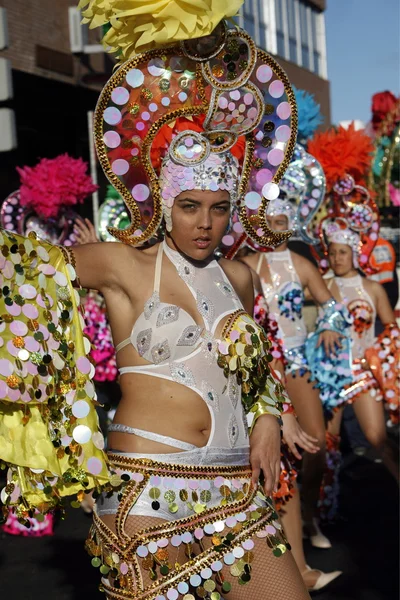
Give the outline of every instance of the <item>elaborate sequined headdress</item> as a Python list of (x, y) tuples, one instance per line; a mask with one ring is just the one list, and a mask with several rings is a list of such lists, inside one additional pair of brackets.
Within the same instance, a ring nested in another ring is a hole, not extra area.
[[(280, 182), (280, 197), (269, 202), (267, 209), (267, 216), (285, 215), (288, 219), (288, 229), (292, 230), (294, 234), (308, 244), (316, 244), (319, 240), (313, 236), (312, 223), (324, 200), (325, 188), (325, 178), (323, 170), (319, 162), (310, 154), (306, 150), (304, 146), (309, 138), (323, 121), (319, 105), (310, 93), (294, 88), (298, 111), (298, 139), (302, 142), (296, 144), (291, 161)], [(260, 246), (247, 239), (249, 246), (259, 251), (267, 251), (271, 248)]]
[(335, 243), (347, 245), (351, 247), (353, 254), (353, 265), (357, 270), (359, 267), (359, 257), (362, 247), (360, 236), (358, 233), (350, 229), (346, 220), (341, 218), (334, 219), (328, 218), (321, 223), (322, 235), (327, 249), (331, 243)]
[[(294, 95), (286, 75), (272, 57), (256, 47), (250, 36), (238, 28), (229, 29), (222, 18), (234, 15), (242, 1), (205, 0), (201, 3), (195, 2), (189, 16), (176, 10), (177, 2), (168, 2), (169, 22), (163, 22), (162, 11), (145, 15), (144, 7), (138, 12), (138, 2), (124, 2), (125, 10), (118, 8), (122, 4), (112, 0), (82, 0), (81, 5), (90, 5), (84, 14), (93, 26), (112, 24), (105, 41), (115, 49), (119, 47), (127, 61), (114, 73), (101, 94), (95, 113), (95, 140), (99, 159), (107, 177), (124, 199), (131, 217), (131, 225), (123, 231), (113, 227), (110, 231), (118, 240), (135, 245), (143, 244), (156, 233), (164, 213), (168, 222), (174, 197), (192, 185), (204, 189), (227, 189), (238, 215), (237, 235), (244, 231), (254, 241), (264, 245), (277, 245), (288, 237), (289, 233), (275, 233), (268, 229), (265, 217), (267, 202), (279, 195), (278, 183), (289, 163), (296, 139), (297, 115)], [(148, 41), (153, 49), (140, 55), (134, 53), (146, 47)], [(231, 236), (225, 236), (224, 244), (229, 247), (236, 240)], [(250, 219), (253, 215), (258, 217), (257, 227)], [(158, 40), (171, 44), (160, 47)]]
[(321, 271), (325, 272), (328, 268), (328, 246), (330, 242), (345, 243), (353, 248), (353, 262), (356, 267), (362, 269), (366, 275), (375, 272), (369, 264), (369, 260), (379, 235), (379, 211), (367, 188), (363, 185), (365, 176), (371, 165), (373, 147), (370, 138), (362, 131), (356, 131), (352, 124), (347, 130), (342, 127), (317, 135), (309, 143), (308, 148), (321, 164), (326, 175), (327, 189), (322, 209), (315, 215), (312, 224), (313, 235), (318, 241), (318, 245), (312, 247), (313, 253), (318, 260)]

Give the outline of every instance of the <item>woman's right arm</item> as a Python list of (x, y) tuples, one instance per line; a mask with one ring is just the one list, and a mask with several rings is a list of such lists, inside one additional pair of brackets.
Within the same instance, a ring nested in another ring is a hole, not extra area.
[(85, 288), (97, 290), (103, 292), (107, 289), (118, 287), (119, 288), (123, 287), (122, 283), (125, 279), (122, 274), (126, 274), (127, 266), (131, 267), (133, 266), (135, 251), (127, 245), (121, 243), (104, 242), (74, 246), (71, 250), (76, 260), (76, 270), (81, 286)]

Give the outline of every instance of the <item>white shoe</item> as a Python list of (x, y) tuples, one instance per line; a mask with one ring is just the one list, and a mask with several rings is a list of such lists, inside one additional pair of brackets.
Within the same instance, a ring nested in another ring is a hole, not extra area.
[(330, 541), (322, 532), (319, 527), (317, 519), (313, 518), (311, 526), (311, 529), (317, 533), (312, 534), (308, 533), (307, 529), (307, 525), (305, 525), (305, 529), (304, 536), (309, 539), (312, 546), (316, 548), (325, 549), (329, 549), (333, 546)]
[(313, 571), (319, 573), (319, 576), (314, 586), (307, 588), (309, 592), (314, 592), (319, 591), (326, 587), (333, 581), (339, 577), (342, 573), (342, 571), (335, 571), (328, 573), (326, 573), (318, 569), (313, 569), (306, 564), (307, 571)]

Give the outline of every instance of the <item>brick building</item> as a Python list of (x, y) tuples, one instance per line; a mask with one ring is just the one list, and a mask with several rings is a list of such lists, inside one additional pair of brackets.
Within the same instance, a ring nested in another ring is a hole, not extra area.
[[(98, 92), (107, 77), (104, 73), (111, 72), (110, 60), (105, 53), (89, 55), (73, 54), (70, 47), (69, 18), (69, 7), (76, 7), (76, 0), (2, 0), (1, 4), (5, 11), (8, 30), (8, 47), (0, 52), (0, 56), (11, 61), (13, 92), (13, 98), (2, 105), (13, 109), (15, 113), (18, 147), (14, 150), (0, 154), (0, 200), (19, 186), (19, 178), (14, 167), (34, 164), (42, 157), (50, 158), (65, 152), (88, 159), (87, 111), (93, 109), (98, 97)], [(89, 42), (94, 43), (99, 42), (100, 31), (89, 32)]]

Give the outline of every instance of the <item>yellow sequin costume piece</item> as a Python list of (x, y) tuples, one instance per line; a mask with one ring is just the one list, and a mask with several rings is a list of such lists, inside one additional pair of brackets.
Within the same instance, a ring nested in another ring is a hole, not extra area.
[(9, 467), (8, 485), (1, 492), (2, 502), (7, 506), (15, 506), (19, 516), (24, 517), (33, 507), (45, 511), (60, 503), (60, 498), (103, 484), (109, 479), (104, 452), (104, 438), (99, 430), (95, 406), (95, 391), (91, 379), (95, 369), (88, 357), (91, 342), (82, 334), (83, 320), (79, 310), (79, 292), (71, 285), (76, 276), (73, 266), (65, 261), (68, 256), (66, 251), (31, 237), (26, 238), (3, 230), (0, 234), (0, 263), (1, 281), (0, 312), (0, 343), (2, 347), (0, 365), (0, 460)]
[(81, 0), (78, 7), (83, 9), (84, 23), (90, 23), (91, 28), (102, 26), (109, 23), (110, 28), (103, 39), (104, 45), (109, 48), (111, 52), (121, 52), (126, 60), (135, 54), (181, 41), (205, 36), (211, 34), (220, 21), (226, 18), (235, 16), (244, 0)]

